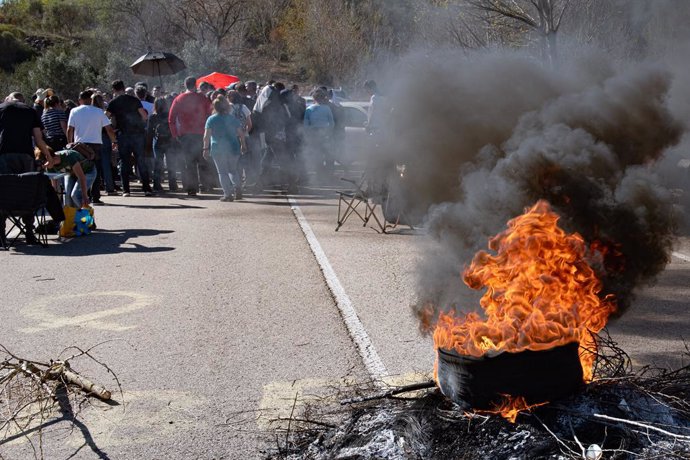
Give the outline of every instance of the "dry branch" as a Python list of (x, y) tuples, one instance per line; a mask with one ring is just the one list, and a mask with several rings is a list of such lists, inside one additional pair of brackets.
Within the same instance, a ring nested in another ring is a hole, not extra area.
[(672, 437), (680, 441), (686, 442), (690, 442), (690, 436), (676, 434), (660, 428), (647, 424), (632, 420), (628, 420), (620, 418), (610, 416), (603, 414), (596, 414), (596, 413), (592, 415), (597, 418), (631, 425), (649, 430), (655, 431), (662, 434), (666, 436)]
[[(110, 368), (89, 353), (94, 347), (84, 350), (73, 347), (80, 352), (64, 360), (52, 360), (48, 363), (24, 359), (12, 353), (0, 343), (0, 353), (4, 352), (5, 357), (0, 359), (0, 401), (0, 446), (17, 438), (25, 438), (33, 449), (35, 458), (43, 458), (43, 429), (51, 424), (64, 420), (78, 427), (81, 431), (87, 430), (85, 426), (78, 418), (79, 414), (71, 408), (81, 406), (86, 394), (91, 394), (105, 401), (110, 400), (112, 395), (106, 388), (81, 375), (71, 368), (70, 361), (83, 356), (97, 363), (113, 375), (121, 392), (119, 381)], [(38, 443), (35, 448), (31, 437), (32, 433), (38, 436)]]
[(373, 395), (349, 398), (341, 400), (340, 404), (344, 405), (389, 398), (402, 393), (417, 391), (425, 389), (434, 388), (436, 385), (435, 381), (429, 380), (430, 381), (416, 383), (397, 387), (381, 393)]

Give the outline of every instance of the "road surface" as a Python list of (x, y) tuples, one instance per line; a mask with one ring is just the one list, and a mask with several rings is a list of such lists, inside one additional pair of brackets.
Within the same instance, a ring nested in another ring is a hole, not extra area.
[[(123, 392), (115, 392), (112, 406), (93, 399), (79, 409), (81, 424), (74, 426), (56, 413), (42, 425), (44, 458), (168, 459), (172, 458), (237, 459), (261, 458), (277, 445), (270, 421), (288, 416), (296, 398), (349, 382), (367, 381), (376, 372), (404, 379), (432, 371), (434, 354), (430, 338), (420, 336), (409, 306), (414, 300), (414, 268), (425, 238), (423, 230), (401, 229), (385, 236), (351, 222), (334, 233), (338, 200), (332, 188), (307, 190), (290, 201), (284, 195), (268, 193), (232, 203), (219, 202), (217, 194), (189, 198), (178, 193), (153, 197), (103, 197), (107, 204), (96, 208), (97, 232), (61, 243), (52, 238), (49, 248), (21, 246), (0, 254), (2, 292), (0, 342), (17, 355), (40, 361), (73, 355), (72, 346), (88, 348), (118, 376)], [(655, 285), (642, 291), (628, 314), (611, 324), (610, 332), (637, 364), (678, 365), (690, 327), (690, 241), (681, 237), (671, 263)], [(118, 387), (111, 374), (94, 362), (82, 357), (73, 362), (75, 369), (115, 391)], [(0, 456), (13, 460), (33, 457), (32, 445), (25, 437), (0, 444)], [(343, 297), (356, 315), (344, 322)], [(28, 436), (37, 449), (38, 432)], [(314, 244), (323, 251), (320, 258), (314, 255)], [(312, 233), (311, 239), (305, 238), (305, 224)], [(324, 276), (324, 262), (332, 270)]]

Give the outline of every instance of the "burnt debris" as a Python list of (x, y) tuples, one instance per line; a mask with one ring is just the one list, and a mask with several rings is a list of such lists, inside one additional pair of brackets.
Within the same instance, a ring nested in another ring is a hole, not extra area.
[[(631, 374), (629, 358), (604, 334), (598, 339), (600, 349), (595, 370), (596, 380), (577, 393), (519, 414), (515, 423), (511, 423), (499, 416), (485, 412), (468, 412), (435, 389), (407, 399), (388, 397), (375, 399), (355, 398), (353, 403), (346, 406), (322, 404), (308, 408), (309, 418), (293, 424), (290, 432), (275, 433), (279, 445), (267, 458), (296, 460), (421, 459), (523, 460), (546, 459), (690, 459), (690, 365), (672, 371), (646, 368)], [(361, 392), (361, 387), (348, 390)]]

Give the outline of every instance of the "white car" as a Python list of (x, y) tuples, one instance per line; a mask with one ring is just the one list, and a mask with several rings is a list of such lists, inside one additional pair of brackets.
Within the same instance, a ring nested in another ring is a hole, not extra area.
[(347, 101), (339, 103), (343, 109), (345, 121), (345, 145), (342, 159), (339, 163), (348, 165), (355, 161), (360, 160), (365, 152), (366, 147), (368, 140), (368, 135), (366, 131), (366, 126), (368, 110), (370, 103), (366, 102)]

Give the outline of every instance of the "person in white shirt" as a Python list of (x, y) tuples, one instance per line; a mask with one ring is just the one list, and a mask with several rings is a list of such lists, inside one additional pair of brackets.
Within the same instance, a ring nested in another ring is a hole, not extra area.
[(101, 109), (92, 105), (92, 91), (87, 90), (80, 93), (79, 98), (80, 105), (70, 111), (68, 122), (67, 139), (69, 143), (81, 142), (90, 146), (96, 154), (94, 161), (97, 167), (97, 176), (91, 191), (93, 204), (100, 204), (104, 203), (100, 199), (100, 188), (103, 178), (102, 163), (100, 158), (103, 139), (102, 134), (102, 129), (105, 128), (108, 135), (112, 142), (113, 149), (117, 149), (116, 136), (109, 119)]
[(135, 93), (136, 97), (140, 100), (143, 107), (146, 111), (149, 117), (151, 116), (153, 112), (154, 104), (146, 100), (148, 93), (146, 87), (142, 86), (137, 86), (135, 89)]

